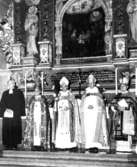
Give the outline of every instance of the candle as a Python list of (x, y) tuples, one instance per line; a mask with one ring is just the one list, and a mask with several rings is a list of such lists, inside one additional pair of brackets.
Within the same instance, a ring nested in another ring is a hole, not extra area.
[(25, 99), (27, 96), (27, 73), (25, 73)]
[(135, 94), (137, 97), (137, 67), (135, 67)]
[(44, 93), (44, 87), (43, 82), (44, 76), (42, 71), (41, 74), (41, 84), (42, 92), (42, 96)]
[(115, 92), (117, 96), (118, 93), (118, 68), (116, 66), (115, 71)]

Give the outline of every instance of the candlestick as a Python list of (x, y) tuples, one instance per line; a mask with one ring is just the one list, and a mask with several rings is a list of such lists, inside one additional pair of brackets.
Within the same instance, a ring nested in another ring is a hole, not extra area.
[(27, 74), (25, 72), (25, 100), (27, 96)]
[(44, 83), (43, 85), (44, 75), (42, 71), (41, 74), (41, 84), (42, 92), (42, 96), (44, 93)]
[(115, 71), (115, 92), (117, 96), (118, 93), (118, 68), (116, 66)]
[(135, 67), (135, 96), (137, 96), (137, 67)]

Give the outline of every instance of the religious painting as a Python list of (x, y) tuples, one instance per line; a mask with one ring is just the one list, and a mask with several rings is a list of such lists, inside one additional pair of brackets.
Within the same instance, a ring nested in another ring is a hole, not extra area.
[(62, 26), (62, 58), (73, 58), (82, 57), (103, 56), (105, 55), (105, 44), (104, 40), (105, 30), (105, 15), (103, 10), (101, 6), (99, 8), (92, 10), (88, 10), (80, 12), (70, 12), (69, 10), (64, 14)]
[(100, 0), (71, 0), (65, 1), (61, 0), (57, 1), (56, 6), (55, 29), (55, 42), (56, 64), (64, 64), (87, 63), (100, 62), (109, 61), (112, 57), (112, 0), (106, 0), (108, 1)]

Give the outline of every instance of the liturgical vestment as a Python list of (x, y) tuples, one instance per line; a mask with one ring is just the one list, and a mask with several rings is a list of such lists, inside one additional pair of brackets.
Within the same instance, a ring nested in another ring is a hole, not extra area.
[(55, 113), (57, 117), (56, 118), (56, 126), (55, 143), (55, 147), (57, 148), (64, 149), (68, 149), (73, 148), (77, 146), (77, 143), (80, 133), (79, 134), (80, 129), (78, 109), (76, 101), (71, 91), (67, 90), (65, 91), (60, 91), (58, 96), (58, 100), (56, 102)]
[(44, 96), (38, 95), (40, 96), (34, 96), (31, 98), (29, 106), (29, 110), (27, 114), (26, 125), (24, 142), (27, 146), (25, 147), (39, 146), (45, 148), (43, 149), (47, 149), (50, 147), (51, 129), (51, 123), (50, 116), (49, 112), (48, 105)]

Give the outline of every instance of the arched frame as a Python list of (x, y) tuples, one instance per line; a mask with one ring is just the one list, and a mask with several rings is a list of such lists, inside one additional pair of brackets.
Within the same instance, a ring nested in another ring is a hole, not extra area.
[[(63, 2), (67, 0), (57, 0), (56, 5), (56, 12), (55, 29), (55, 46), (56, 52), (55, 50), (56, 56), (56, 63), (59, 64), (62, 57), (62, 27), (63, 17), (65, 13), (74, 3), (78, 1), (79, 0), (69, 0), (65, 3)], [(100, 6), (104, 10), (105, 16), (105, 34), (104, 38), (105, 46), (105, 51), (106, 55), (111, 55), (112, 53), (112, 0), (90, 0), (88, 1), (92, 1), (93, 5), (93, 9), (99, 8)]]

